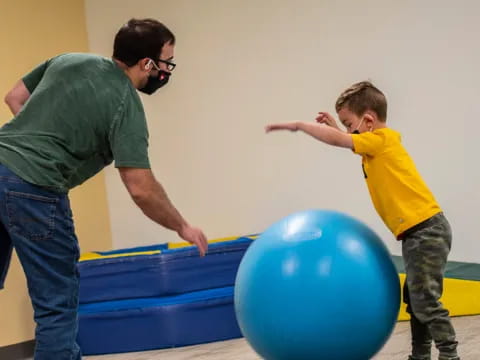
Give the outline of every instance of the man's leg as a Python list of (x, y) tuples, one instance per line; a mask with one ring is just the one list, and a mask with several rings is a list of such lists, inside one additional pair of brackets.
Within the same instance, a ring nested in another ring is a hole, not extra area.
[(10, 263), (13, 246), (10, 237), (3, 224), (0, 221), (0, 290), (4, 288), (4, 283), (8, 270)]
[(14, 185), (14, 189), (5, 193), (6, 214), (8, 221), (7, 227), (26, 276), (29, 292), (34, 310), (34, 316), (37, 324), (36, 333), (36, 339), (35, 360), (76, 360), (81, 359), (81, 354), (76, 341), (78, 322), (77, 318), (78, 306), (79, 274), (76, 267), (79, 255), (78, 243), (75, 234), (68, 197), (64, 195), (52, 193), (26, 183)]

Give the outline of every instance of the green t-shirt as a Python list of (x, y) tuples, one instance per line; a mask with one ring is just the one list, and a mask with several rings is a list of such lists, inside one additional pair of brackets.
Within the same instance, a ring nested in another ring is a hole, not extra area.
[(115, 167), (150, 168), (148, 156), (148, 131), (142, 103), (135, 89), (126, 74), (111, 59), (89, 54), (64, 54), (45, 62), (24, 77), (23, 81), (31, 95), (19, 113), (0, 129), (0, 162), (28, 182), (63, 193), (87, 180), (115, 160)]

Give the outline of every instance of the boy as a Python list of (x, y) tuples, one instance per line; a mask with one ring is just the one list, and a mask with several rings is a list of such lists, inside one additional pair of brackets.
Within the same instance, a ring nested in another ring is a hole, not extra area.
[(406, 277), (404, 288), (404, 300), (407, 305), (407, 312), (411, 315), (412, 353), (408, 360), (427, 360), (431, 358), (431, 344), (433, 339), (439, 351), (439, 360), (447, 360), (458, 359), (455, 332), (451, 323), (448, 312), (439, 301), (443, 290), (443, 274), (451, 244), (452, 235), (450, 226), (437, 202), (417, 171), (413, 162), (401, 143), (400, 134), (386, 126), (387, 102), (384, 94), (369, 82), (361, 82), (353, 85), (342, 93), (336, 103), (336, 110), (340, 120), (347, 130), (346, 134), (339, 129), (333, 117), (327, 113), (321, 111), (316, 119), (319, 124), (300, 122), (267, 125), (266, 132), (278, 130), (302, 131), (321, 141), (330, 145), (347, 148), (362, 156), (362, 168), (373, 203), (379, 215), (398, 240), (402, 240), (402, 253), (405, 265)]

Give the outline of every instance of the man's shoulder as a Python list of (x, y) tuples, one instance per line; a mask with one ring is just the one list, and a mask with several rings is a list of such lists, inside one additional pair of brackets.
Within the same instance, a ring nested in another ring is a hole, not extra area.
[(108, 61), (112, 62), (111, 60), (103, 56), (91, 53), (72, 52), (74, 53), (64, 53), (57, 56), (52, 59), (52, 62), (86, 62), (84, 61), (91, 62), (97, 62), (102, 63)]
[(113, 60), (99, 55), (87, 53), (65, 53), (50, 59), (48, 68), (54, 71), (59, 71), (76, 74), (80, 76), (85, 75), (85, 73), (92, 74), (96, 71), (109, 72), (113, 74), (119, 72), (113, 61)]
[(76, 88), (81, 89), (84, 84), (88, 89), (94, 87), (96, 90), (103, 89), (117, 93), (124, 94), (131, 87), (128, 78), (120, 68), (115, 63), (111, 58), (89, 53), (66, 53), (51, 59), (49, 66), (49, 75), (50, 79), (62, 79), (67, 82), (77, 84)]

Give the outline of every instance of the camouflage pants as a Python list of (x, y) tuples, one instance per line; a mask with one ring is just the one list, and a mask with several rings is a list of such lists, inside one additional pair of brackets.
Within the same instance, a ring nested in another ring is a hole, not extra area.
[(412, 353), (411, 360), (427, 360), (431, 358), (431, 352), (432, 338), (440, 353), (439, 360), (459, 359), (457, 353), (457, 342), (455, 338), (455, 332), (451, 323), (448, 310), (445, 309), (439, 300), (443, 291), (443, 275), (451, 245), (452, 235), (450, 225), (443, 214), (439, 213), (428, 220), (406, 231), (402, 237), (402, 253), (405, 265), (406, 279), (404, 290), (404, 301), (407, 305), (407, 312), (411, 315)]

